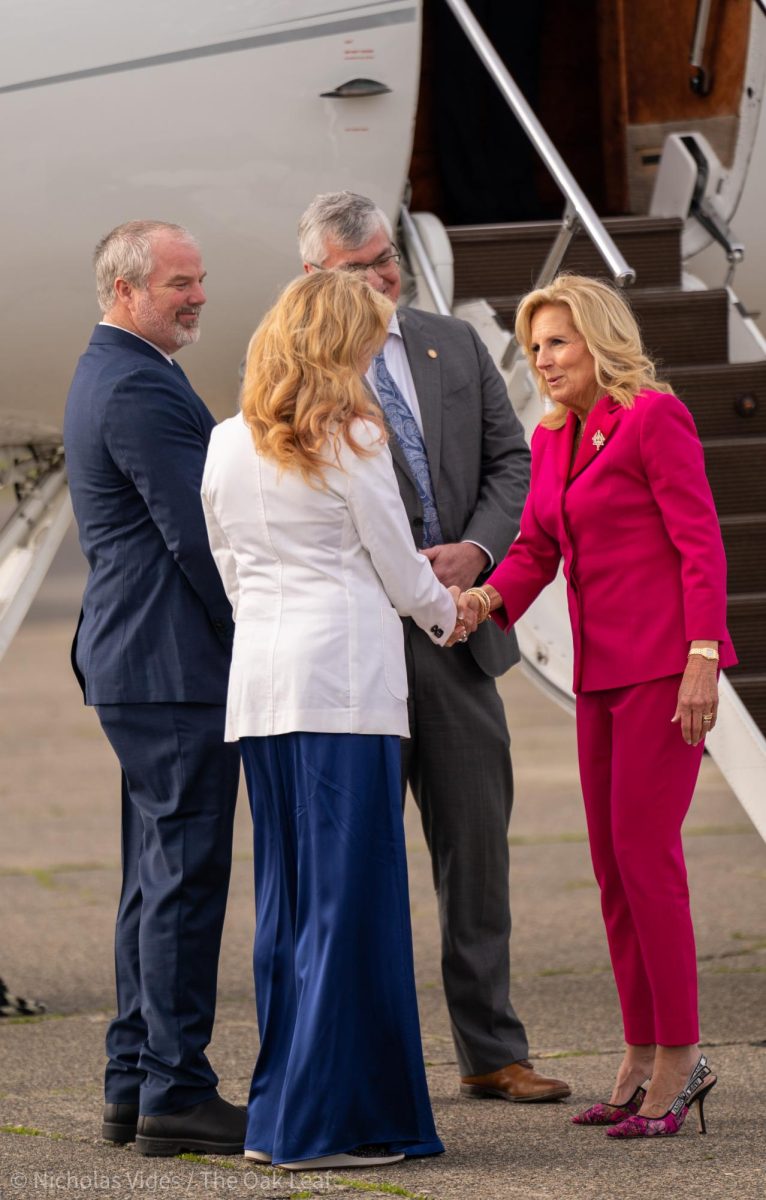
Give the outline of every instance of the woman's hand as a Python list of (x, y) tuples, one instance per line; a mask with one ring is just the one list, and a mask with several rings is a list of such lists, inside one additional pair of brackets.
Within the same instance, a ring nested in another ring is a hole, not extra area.
[(459, 642), (463, 643), (467, 641), (469, 635), (474, 632), (477, 627), (479, 614), (481, 610), (481, 604), (477, 598), (460, 592), (459, 588), (453, 585), (447, 589), (453, 597), (457, 610), (457, 620), (454, 630), (445, 644), (449, 647)]
[(689, 658), (680, 685), (676, 712), (671, 721), (681, 723), (682, 736), (687, 743), (696, 746), (715, 726), (718, 708), (718, 699), (717, 662), (708, 660), (698, 654)]

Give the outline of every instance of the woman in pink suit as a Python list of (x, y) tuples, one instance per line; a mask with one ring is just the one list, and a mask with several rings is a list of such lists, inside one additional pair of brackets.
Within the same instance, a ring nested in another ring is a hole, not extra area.
[(609, 1100), (572, 1117), (576, 1125), (606, 1125), (612, 1138), (676, 1134), (694, 1102), (704, 1131), (703, 1100), (716, 1081), (699, 1049), (696, 956), (680, 830), (694, 791), (706, 734), (716, 723), (718, 669), (737, 662), (726, 628), (726, 565), (717, 517), (705, 473), (702, 449), (689, 411), (655, 375), (629, 307), (613, 289), (593, 279), (564, 275), (522, 299), (515, 331), (537, 377), (541, 394), (553, 403), (532, 437), (532, 485), (517, 540), (482, 589), (473, 589), (473, 605), (508, 630), (555, 575), (563, 556), (573, 637), (579, 763), (594, 870), (599, 884), (610, 953), (622, 1010), (627, 1047)]

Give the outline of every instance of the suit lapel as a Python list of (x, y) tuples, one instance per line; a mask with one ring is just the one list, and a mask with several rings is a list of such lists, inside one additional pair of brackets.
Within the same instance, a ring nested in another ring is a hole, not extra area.
[(577, 426), (577, 418), (574, 412), (569, 411), (565, 424), (561, 430), (560, 436), (557, 441), (556, 467), (558, 476), (561, 482), (562, 489), (566, 487), (569, 477), (572, 454), (572, 448)]
[(439, 481), (442, 433), (442, 379), (440, 358), (429, 355), (428, 351), (436, 349), (434, 337), (425, 334), (416, 315), (409, 310), (399, 310), (398, 318), (420, 411), (423, 429), (423, 437), (428, 459), (433, 487), (435, 492)]
[[(582, 439), (569, 479), (569, 484), (585, 470), (602, 451), (616, 430), (623, 410), (609, 395), (604, 395), (597, 403), (587, 417)], [(568, 444), (571, 449), (571, 437)]]
[(199, 399), (192, 385), (183, 369), (174, 358), (171, 368), (175, 379), (193, 395), (197, 399)]

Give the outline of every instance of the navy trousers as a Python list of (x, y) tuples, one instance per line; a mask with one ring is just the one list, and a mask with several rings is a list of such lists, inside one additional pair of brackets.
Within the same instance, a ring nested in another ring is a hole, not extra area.
[(422, 1054), (415, 988), (400, 785), (400, 750), (398, 737), (297, 732), (240, 741), (254, 824), (254, 859), (257, 919), (254, 958), (257, 1011), (261, 1043), (250, 1092), (246, 1148), (268, 1152), (276, 1163), (345, 1152), (361, 1144), (386, 1144), (409, 1155), (437, 1154), (444, 1149), (434, 1129)]
[(225, 708), (184, 702), (97, 706), (98, 717), (122, 767), (122, 843), (123, 883), (114, 938), (118, 1012), (107, 1033), (106, 1101), (139, 1105), (141, 1114), (158, 1115), (192, 1106), (213, 1097), (218, 1080), (205, 1055), (214, 1022), (218, 961), (231, 864), (233, 822), (239, 773), (237, 745), (223, 743)]

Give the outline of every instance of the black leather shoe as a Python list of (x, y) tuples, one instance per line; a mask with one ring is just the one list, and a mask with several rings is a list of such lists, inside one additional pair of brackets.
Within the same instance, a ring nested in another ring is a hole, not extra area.
[(217, 1095), (210, 1100), (175, 1113), (153, 1116), (139, 1115), (136, 1137), (136, 1152), (148, 1156), (171, 1156), (186, 1152), (195, 1152), (226, 1155), (243, 1155), (247, 1121), (246, 1111), (225, 1101)]
[(123, 1144), (135, 1141), (139, 1112), (138, 1105), (105, 1103), (102, 1118), (102, 1139), (116, 1143)]

